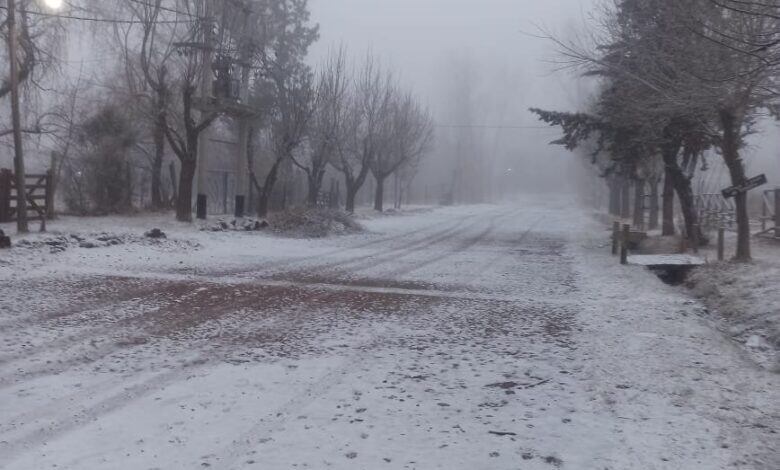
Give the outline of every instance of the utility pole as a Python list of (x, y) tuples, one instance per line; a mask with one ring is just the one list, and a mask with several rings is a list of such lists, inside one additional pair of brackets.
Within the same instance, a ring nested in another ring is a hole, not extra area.
[[(252, 116), (245, 112), (239, 114), (236, 118), (238, 122), (238, 140), (237, 153), (235, 161), (235, 169), (236, 185), (234, 214), (237, 219), (245, 216), (247, 205), (247, 197), (250, 186), (249, 175), (250, 171), (248, 149), (251, 120)], [(245, 23), (239, 43), (240, 54), (239, 59), (239, 64), (241, 68), (240, 89), (239, 99), (244, 110), (249, 102), (251, 43), (255, 29), (250, 27), (255, 24), (254, 13), (249, 5), (246, 5), (247, 11), (245, 18)]]
[(26, 183), (22, 137), (18, 82), (18, 68), (17, 57), (18, 41), (16, 23), (15, 0), (7, 0), (8, 45), (9, 49), (11, 101), (12, 113), (12, 121), (14, 145), (14, 166), (17, 194), (16, 204), (17, 220), (17, 229), (19, 233), (27, 233), (29, 230), (27, 216)]
[[(213, 49), (214, 45), (213, 36), (213, 17), (212, 0), (203, 0), (203, 16), (205, 23), (203, 29), (202, 45), (203, 51), (203, 58), (200, 91), (202, 105), (207, 106), (211, 105), (212, 87), (213, 82), (212, 75)], [(198, 136), (196, 195), (196, 217), (204, 221), (207, 217), (208, 198), (207, 193), (207, 185), (209, 146), (209, 139), (210, 133), (208, 129), (204, 129)]]

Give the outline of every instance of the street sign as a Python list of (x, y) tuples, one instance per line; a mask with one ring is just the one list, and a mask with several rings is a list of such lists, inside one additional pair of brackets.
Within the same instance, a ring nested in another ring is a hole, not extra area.
[(758, 176), (748, 179), (744, 185), (738, 186), (734, 186), (724, 189), (722, 192), (723, 197), (727, 199), (734, 197), (739, 193), (743, 193), (761, 186), (768, 183), (767, 176), (763, 174)]

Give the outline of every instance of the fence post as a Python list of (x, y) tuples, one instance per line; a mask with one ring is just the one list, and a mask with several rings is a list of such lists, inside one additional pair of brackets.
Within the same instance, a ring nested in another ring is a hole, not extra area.
[(718, 232), (718, 240), (717, 249), (718, 261), (723, 261), (725, 257), (725, 230), (723, 227), (719, 227)]
[(623, 233), (621, 239), (620, 261), (622, 265), (628, 264), (628, 246), (630, 239), (630, 230), (631, 226), (628, 224), (623, 224)]
[(775, 231), (775, 237), (780, 239), (780, 188), (776, 188), (774, 192), (774, 201), (775, 211), (774, 215)]
[(10, 170), (6, 169), (0, 169), (0, 223), (5, 222), (10, 222), (11, 220), (10, 208), (11, 186), (11, 180), (13, 176)]
[(766, 226), (768, 215), (768, 200), (767, 196), (769, 191), (764, 191), (762, 199), (762, 205), (761, 228), (761, 232), (765, 232), (767, 230)]
[(54, 203), (54, 174), (52, 169), (48, 169), (46, 173), (46, 178), (45, 193), (46, 197), (45, 201), (46, 207), (46, 217), (50, 219), (54, 218), (55, 214)]
[(612, 256), (618, 255), (619, 251), (620, 235), (620, 223), (617, 221), (613, 222), (612, 237)]

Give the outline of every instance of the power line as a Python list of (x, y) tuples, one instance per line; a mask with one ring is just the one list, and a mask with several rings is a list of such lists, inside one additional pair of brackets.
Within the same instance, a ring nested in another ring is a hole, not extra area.
[[(144, 22), (137, 20), (130, 20), (110, 18), (89, 17), (63, 14), (49, 13), (39, 12), (27, 10), (18, 10), (28, 15), (71, 20), (83, 21), (101, 23), (124, 24), (141, 24)], [(200, 20), (162, 20), (155, 22), (159, 24), (171, 24), (194, 23)], [(0, 10), (7, 10), (7, 6), (0, 6)]]
[(527, 126), (499, 125), (478, 125), (466, 124), (462, 125), (454, 124), (436, 124), (435, 127), (440, 128), (467, 129), (508, 129), (512, 130), (525, 129), (553, 129), (549, 126)]
[(181, 15), (190, 17), (195, 19), (200, 20), (201, 18), (188, 12), (181, 11), (173, 8), (167, 7), (160, 5), (159, 7), (155, 4), (146, 1), (140, 0), (129, 0), (127, 1), (152, 8), (159, 8), (159, 10), (173, 13)]

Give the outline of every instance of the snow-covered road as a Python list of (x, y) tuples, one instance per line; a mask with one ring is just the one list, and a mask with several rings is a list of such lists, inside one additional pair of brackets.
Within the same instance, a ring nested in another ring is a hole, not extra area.
[(780, 469), (780, 376), (758, 369), (700, 316), (702, 306), (637, 267), (624, 267), (608, 256), (607, 233), (571, 205), (528, 201), (520, 205), (459, 207), (367, 220), (370, 233), (323, 240), (289, 240), (244, 233), (205, 234), (165, 227), (204, 246), (198, 252), (126, 247), (60, 253), (18, 275), (10, 266), (0, 271), (0, 468), (7, 469), (414, 469)]

